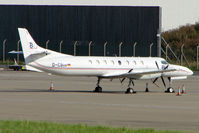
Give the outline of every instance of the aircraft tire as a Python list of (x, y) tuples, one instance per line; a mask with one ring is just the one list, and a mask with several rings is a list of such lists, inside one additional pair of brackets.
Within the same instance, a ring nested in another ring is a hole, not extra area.
[(164, 92), (169, 93), (175, 93), (174, 89), (171, 87), (170, 87)]
[(128, 88), (125, 93), (127, 94), (131, 94), (136, 93), (132, 88)]
[(102, 87), (98, 86), (97, 86), (94, 91), (95, 92), (102, 92)]

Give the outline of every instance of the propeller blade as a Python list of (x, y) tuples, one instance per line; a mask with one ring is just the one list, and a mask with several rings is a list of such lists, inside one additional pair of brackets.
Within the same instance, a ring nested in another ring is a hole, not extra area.
[(155, 82), (154, 84), (159, 88), (160, 88)]
[(165, 70), (170, 66), (168, 65), (163, 69)]
[(123, 83), (123, 81), (127, 78), (124, 78), (119, 82)]
[(171, 82), (171, 77), (168, 77), (169, 82)]
[(133, 69), (131, 69), (127, 72), (130, 73), (131, 73)]
[(166, 88), (166, 85), (164, 80), (162, 76), (161, 77), (161, 78), (165, 88)]
[(160, 88), (155, 82), (157, 81), (159, 77), (158, 77), (151, 83), (155, 84), (158, 88)]
[(133, 79), (132, 81), (132, 85), (135, 86)]
[(157, 61), (155, 61), (157, 67), (159, 70), (159, 67)]
[(158, 76), (153, 82), (154, 83), (158, 80)]

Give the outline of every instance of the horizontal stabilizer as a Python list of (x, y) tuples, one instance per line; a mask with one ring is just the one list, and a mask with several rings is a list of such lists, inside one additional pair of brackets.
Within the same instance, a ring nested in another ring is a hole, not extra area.
[(47, 55), (51, 53), (47, 51), (46, 51), (36, 51), (30, 55)]

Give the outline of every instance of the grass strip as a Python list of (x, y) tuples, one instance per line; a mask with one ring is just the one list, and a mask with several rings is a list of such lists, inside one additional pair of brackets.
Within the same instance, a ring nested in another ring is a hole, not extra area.
[(63, 124), (59, 123), (45, 122), (25, 121), (0, 121), (0, 133), (184, 133), (186, 132), (178, 131), (160, 131), (152, 129), (138, 129), (120, 128), (116, 128), (100, 126), (90, 126), (82, 124), (74, 125)]

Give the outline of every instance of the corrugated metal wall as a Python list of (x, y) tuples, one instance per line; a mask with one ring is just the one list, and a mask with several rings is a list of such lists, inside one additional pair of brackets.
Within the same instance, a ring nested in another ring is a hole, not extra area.
[[(9, 5), (0, 5), (0, 41), (1, 45), (4, 39), (7, 39), (6, 48), (6, 52), (11, 50), (16, 49), (19, 38), (17, 30), (18, 27), (24, 27), (28, 29), (37, 43), (45, 48), (45, 41), (50, 40), (48, 47), (54, 50), (59, 51), (59, 42), (63, 40), (62, 48), (62, 52), (69, 54), (73, 54), (73, 45), (75, 41), (79, 41), (77, 48), (77, 55), (88, 55), (88, 45), (89, 41), (93, 41), (93, 44), (91, 46), (91, 55), (104, 55), (104, 44), (107, 40), (107, 50), (106, 54), (110, 56), (118, 55), (119, 47), (119, 43), (123, 41), (122, 50), (122, 56), (131, 56), (133, 55), (132, 51), (134, 42), (137, 42), (136, 49), (136, 56), (149, 56), (149, 44), (154, 43), (152, 51), (153, 56), (158, 56), (157, 47), (158, 47), (157, 40), (157, 33), (159, 29), (161, 29), (159, 22), (161, 22), (160, 20), (159, 7), (128, 7), (124, 6), (120, 7), (116, 6), (41, 6)], [(0, 57), (2, 60), (2, 44), (0, 48)]]

